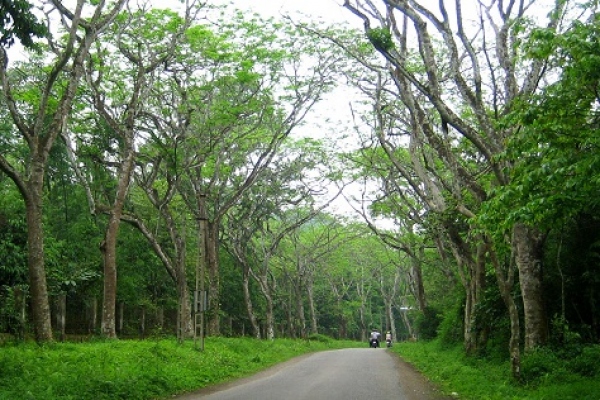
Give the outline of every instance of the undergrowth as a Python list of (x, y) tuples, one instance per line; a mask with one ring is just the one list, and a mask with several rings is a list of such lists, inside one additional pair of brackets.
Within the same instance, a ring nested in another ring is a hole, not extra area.
[(450, 347), (441, 345), (436, 341), (431, 342), (399, 343), (393, 349), (435, 383), (447, 394), (459, 399), (472, 400), (600, 400), (600, 345), (584, 347), (581, 352), (568, 358), (546, 349), (541, 349), (523, 356), (522, 369), (522, 379), (519, 383), (512, 378), (509, 363), (482, 357), (466, 357), (461, 346)]
[(0, 346), (0, 400), (88, 400), (143, 400), (167, 398), (179, 393), (187, 392), (249, 374), (304, 353), (335, 348), (360, 346), (353, 342), (324, 341), (322, 337), (315, 341), (287, 340), (262, 341), (244, 338), (208, 338), (203, 352), (199, 352), (192, 341), (179, 344), (173, 339), (138, 341), (104, 341), (85, 343), (59, 343), (41, 346), (31, 343)]

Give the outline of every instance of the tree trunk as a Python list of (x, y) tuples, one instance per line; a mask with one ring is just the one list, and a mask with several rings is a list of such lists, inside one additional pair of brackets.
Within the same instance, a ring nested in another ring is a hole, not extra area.
[(271, 296), (265, 293), (266, 305), (266, 318), (265, 325), (266, 333), (265, 337), (270, 340), (272, 340), (275, 338), (274, 321), (274, 309), (273, 300)]
[(208, 275), (209, 283), (208, 292), (209, 312), (207, 326), (208, 335), (216, 336), (220, 334), (220, 277), (218, 253), (219, 249), (218, 233), (219, 229), (218, 223), (214, 221), (207, 221), (208, 229), (208, 234), (206, 238), (207, 242), (208, 264)]
[[(417, 248), (414, 249), (414, 254), (410, 256), (411, 264), (411, 281), (417, 302), (420, 311), (424, 311), (427, 306), (425, 291), (423, 281), (421, 266), (420, 260), (417, 258), (416, 254)], [(420, 253), (423, 260), (424, 256), (424, 248), (422, 245), (419, 253)]]
[(507, 308), (509, 314), (510, 324), (509, 352), (511, 364), (511, 372), (514, 379), (520, 380), (521, 376), (520, 370), (521, 364), (520, 344), (521, 340), (520, 321), (519, 311), (516, 303), (513, 297), (512, 292), (514, 284), (514, 268), (511, 261), (505, 271), (500, 264), (494, 251), (490, 251), (490, 257), (495, 270), (497, 281), (500, 291), (501, 296)]
[(386, 326), (386, 330), (391, 332), (393, 338), (397, 337), (396, 336), (395, 316), (394, 316), (392, 299), (388, 300), (390, 301), (385, 300), (386, 316), (387, 323)]
[(157, 306), (156, 315), (157, 323), (158, 327), (161, 332), (164, 330), (164, 308), (162, 305), (158, 305), (160, 306)]
[(43, 217), (42, 207), (44, 166), (42, 162), (32, 162), (30, 181), (28, 187), (28, 194), (25, 198), (28, 233), (28, 265), (30, 296), (35, 336), (37, 342), (53, 342), (53, 337), (44, 260)]
[(300, 338), (306, 339), (306, 322), (303, 299), (301, 291), (302, 286), (300, 282), (301, 278), (298, 278), (298, 281), (294, 288), (295, 297), (296, 303), (296, 312), (297, 330)]
[(124, 137), (125, 142), (124, 149), (125, 158), (121, 165), (115, 199), (112, 207), (110, 213), (109, 221), (106, 229), (104, 241), (101, 246), (104, 265), (104, 287), (103, 310), (101, 328), (101, 334), (107, 338), (112, 339), (116, 339), (116, 318), (117, 262), (116, 258), (117, 250), (117, 241), (123, 209), (130, 183), (133, 169), (135, 153), (133, 146), (133, 136)]
[(102, 253), (104, 268), (103, 303), (101, 327), (101, 335), (112, 339), (116, 338), (115, 316), (117, 280), (116, 261), (116, 237), (119, 226), (119, 220), (117, 220), (111, 215), (105, 236), (105, 240), (101, 244), (100, 249)]
[(547, 317), (543, 297), (543, 289), (542, 285), (543, 281), (541, 257), (541, 247), (542, 241), (540, 235), (533, 229), (521, 223), (516, 223), (513, 229), (513, 249), (519, 274), (519, 279), (523, 304), (524, 316), (524, 331), (525, 333), (524, 348), (526, 352), (531, 350), (539, 346), (546, 344), (548, 337), (548, 330)]
[(365, 316), (366, 312), (365, 311), (366, 306), (364, 302), (361, 297), (361, 304), (359, 310), (360, 323), (361, 331), (361, 341), (366, 341), (368, 336), (367, 335), (366, 317)]
[(89, 312), (90, 310), (89, 318), (88, 333), (92, 334), (96, 334), (97, 323), (98, 317), (97, 313), (98, 307), (98, 302), (97, 297), (94, 296), (91, 300), (91, 304), (89, 306)]
[(141, 305), (140, 310), (140, 316), (139, 325), (140, 339), (144, 339), (146, 335), (146, 307)]
[(252, 328), (254, 337), (257, 339), (261, 339), (260, 328), (254, 311), (250, 292), (249, 283), (249, 273), (248, 269), (245, 265), (243, 268), (243, 280), (242, 284), (243, 288), (244, 298), (248, 315)]
[(318, 334), (318, 324), (315, 304), (314, 297), (314, 290), (312, 278), (308, 280), (306, 289), (307, 289), (308, 302), (311, 321), (311, 334)]
[(124, 322), (124, 302), (120, 300), (119, 304), (118, 323), (118, 331), (119, 335), (123, 334)]
[(63, 343), (65, 339), (66, 317), (66, 293), (61, 293), (56, 296), (55, 302), (56, 308), (56, 328), (60, 336), (59, 340)]
[[(408, 339), (411, 340), (415, 340), (416, 336), (413, 328), (407, 313), (406, 310), (401, 310), (400, 314), (408, 333)], [(399, 340), (397, 336), (392, 332), (394, 338), (397, 338), (394, 340), (398, 341)]]
[(178, 336), (181, 340), (188, 338), (192, 338), (194, 334), (192, 315), (192, 307), (190, 299), (190, 295), (185, 268), (185, 260), (177, 260), (177, 283), (176, 281), (178, 300), (178, 308), (180, 316), (180, 322)]
[[(289, 338), (296, 339), (296, 333), (294, 327), (294, 319), (292, 309), (292, 296), (293, 298), (292, 292), (293, 292), (291, 288), (288, 288), (287, 294), (288, 293), (286, 305), (287, 328)], [(291, 285), (291, 281), (289, 281), (290, 287)]]

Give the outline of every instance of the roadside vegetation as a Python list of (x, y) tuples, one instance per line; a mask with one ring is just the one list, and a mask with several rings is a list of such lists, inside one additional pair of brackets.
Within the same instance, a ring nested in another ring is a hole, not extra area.
[(425, 375), (445, 393), (453, 397), (465, 400), (537, 400), (596, 400), (600, 391), (600, 346), (572, 346), (567, 350), (554, 351), (550, 349), (541, 349), (525, 355), (522, 364), (522, 381), (518, 382), (513, 379), (510, 373), (510, 367), (506, 357), (502, 358), (491, 356), (467, 357), (461, 345), (449, 346), (445, 345), (439, 340), (427, 342), (403, 342), (394, 346), (393, 351), (401, 355), (404, 360), (412, 364)]
[(246, 338), (207, 338), (204, 351), (199, 351), (193, 341), (186, 341), (179, 345), (174, 337), (151, 340), (94, 341), (83, 343), (59, 343), (40, 346), (33, 343), (6, 344), (0, 348), (0, 400), (19, 399), (26, 400), (40, 399), (49, 400), (117, 400), (121, 399), (134, 400), (160, 399), (248, 375), (302, 354), (330, 349), (358, 346), (358, 342), (333, 340), (321, 335), (316, 335), (309, 340), (278, 339), (274, 341), (263, 341)]

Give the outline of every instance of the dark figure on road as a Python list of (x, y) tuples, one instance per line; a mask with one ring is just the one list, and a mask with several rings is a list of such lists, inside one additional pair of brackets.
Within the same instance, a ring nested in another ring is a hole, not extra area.
[(369, 344), (370, 342), (370, 347), (376, 348), (379, 347), (379, 346), (381, 335), (377, 329), (375, 329), (371, 332)]

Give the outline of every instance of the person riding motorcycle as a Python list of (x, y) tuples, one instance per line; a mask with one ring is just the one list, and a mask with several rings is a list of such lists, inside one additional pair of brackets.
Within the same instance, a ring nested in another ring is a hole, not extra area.
[(371, 347), (379, 347), (379, 346), (381, 335), (377, 329), (376, 328), (371, 332), (370, 336), (370, 340), (369, 342)]
[(387, 331), (386, 334), (386, 341), (387, 347), (391, 347), (392, 343), (392, 336), (390, 331)]

